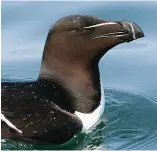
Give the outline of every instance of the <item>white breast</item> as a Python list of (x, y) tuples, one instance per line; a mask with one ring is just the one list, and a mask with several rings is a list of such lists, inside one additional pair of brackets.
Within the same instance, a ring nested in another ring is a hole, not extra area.
[(101, 99), (100, 104), (93, 112), (88, 114), (79, 112), (77, 111), (75, 111), (75, 115), (77, 115), (81, 120), (83, 124), (83, 131), (89, 130), (90, 128), (96, 124), (102, 115), (104, 111), (105, 105), (105, 103), (104, 92), (103, 87), (101, 83)]

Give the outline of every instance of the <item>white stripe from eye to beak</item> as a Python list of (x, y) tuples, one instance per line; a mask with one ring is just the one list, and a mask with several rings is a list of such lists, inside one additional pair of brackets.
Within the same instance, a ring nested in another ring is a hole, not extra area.
[(90, 26), (86, 27), (83, 27), (87, 29), (92, 28), (103, 26), (107, 25), (118, 24), (115, 22), (110, 22), (106, 23), (102, 23)]
[(15, 130), (21, 134), (22, 134), (22, 131), (17, 128), (16, 127), (16, 126), (11, 123), (1, 112), (1, 120), (5, 122), (9, 127)]
[(128, 22), (131, 28), (133, 35), (133, 39), (136, 39), (135, 33), (133, 25), (129, 22)]

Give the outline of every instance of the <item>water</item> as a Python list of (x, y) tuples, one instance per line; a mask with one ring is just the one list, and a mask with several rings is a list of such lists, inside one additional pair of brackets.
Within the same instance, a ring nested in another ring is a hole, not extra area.
[[(157, 29), (156, 31), (157, 20), (155, 14), (157, 15), (157, 2), (93, 2), (90, 4), (86, 2), (70, 2), (66, 3), (62, 2), (27, 2), (21, 3), (2, 2), (2, 81), (28, 81), (35, 80), (38, 76), (40, 65), (42, 52), (48, 29), (54, 23), (56, 19), (69, 14), (89, 14), (113, 20), (123, 20), (125, 19), (132, 20), (140, 26), (144, 30), (146, 37), (131, 43), (119, 45), (107, 53), (100, 62), (100, 69), (101, 79), (103, 83), (106, 102), (105, 112), (95, 128), (91, 130), (88, 134), (81, 133), (67, 143), (59, 146), (49, 145), (34, 145), (2, 139), (2, 149), (69, 149), (157, 149), (157, 65), (157, 48), (156, 43)], [(57, 10), (61, 3), (68, 9), (62, 11), (61, 9)], [(43, 9), (42, 14), (40, 9)]]
[[(105, 111), (98, 125), (88, 134), (84, 134), (82, 133), (75, 138), (64, 146), (55, 146), (51, 145), (47, 146), (35, 146), (19, 142), (7, 141), (2, 143), (2, 149), (157, 149), (157, 99), (146, 96), (137, 91), (121, 89), (122, 88), (113, 88), (105, 87), (104, 90), (106, 102), (106, 106)], [(12, 62), (2, 64), (2, 81), (28, 81), (36, 79), (39, 71), (40, 64), (40, 60)]]

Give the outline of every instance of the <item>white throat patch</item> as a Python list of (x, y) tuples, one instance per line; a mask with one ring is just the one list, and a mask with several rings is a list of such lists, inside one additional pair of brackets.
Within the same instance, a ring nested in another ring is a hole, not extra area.
[(90, 129), (90, 128), (96, 124), (102, 115), (104, 111), (105, 105), (105, 101), (104, 92), (102, 84), (101, 85), (101, 99), (100, 104), (92, 113), (88, 113), (87, 115), (87, 113), (83, 113), (76, 111), (75, 110), (75, 115), (77, 115), (81, 120), (83, 124), (83, 131), (86, 131)]

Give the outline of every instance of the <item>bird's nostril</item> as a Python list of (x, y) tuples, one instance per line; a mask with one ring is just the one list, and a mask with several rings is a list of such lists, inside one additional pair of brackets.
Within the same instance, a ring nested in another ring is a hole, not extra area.
[(128, 31), (126, 27), (123, 23), (119, 22), (117, 22), (121, 27), (122, 30), (127, 33)]

